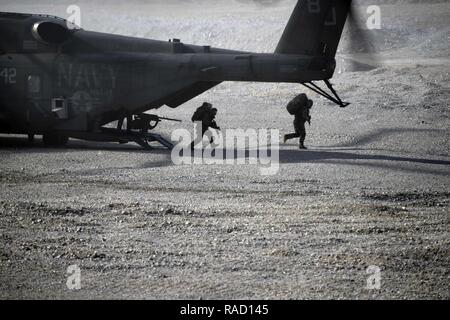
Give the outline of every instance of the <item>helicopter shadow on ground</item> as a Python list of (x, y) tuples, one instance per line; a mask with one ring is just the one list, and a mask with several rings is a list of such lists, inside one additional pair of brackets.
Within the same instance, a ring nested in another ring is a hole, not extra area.
[[(368, 154), (363, 151), (372, 151), (362, 149), (357, 152), (341, 151), (338, 149), (311, 149), (307, 150), (289, 149), (284, 149), (282, 146), (279, 151), (279, 164), (297, 164), (301, 163), (320, 164), (348, 165), (386, 169), (397, 171), (403, 171), (447, 176), (450, 175), (450, 170), (445, 170), (446, 166), (450, 166), (450, 161), (425, 158), (416, 158), (405, 156), (399, 156), (380, 154)], [(251, 155), (251, 151), (247, 149), (226, 149), (216, 157), (223, 161), (232, 159), (236, 160), (244, 158), (249, 158)], [(415, 167), (411, 167), (405, 164), (413, 164), (420, 165), (420, 168)], [(192, 157), (202, 157), (202, 154), (193, 154)], [(212, 153), (213, 157), (217, 154)]]
[[(309, 150), (304, 150), (292, 149), (292, 145), (286, 145), (280, 146), (279, 153), (279, 162), (282, 164), (305, 163), (338, 164), (377, 168), (418, 173), (441, 175), (447, 176), (450, 175), (448, 168), (450, 165), (450, 160), (434, 159), (427, 157), (418, 157), (391, 155), (386, 153), (395, 153), (395, 150), (378, 149), (371, 147), (371, 143), (382, 140), (388, 136), (396, 135), (404, 133), (417, 134), (438, 134), (447, 135), (449, 130), (439, 129), (397, 128), (382, 128), (360, 136), (351, 141), (346, 143), (327, 146), (314, 147)], [(222, 160), (231, 158), (236, 160), (243, 157), (247, 158), (251, 155), (249, 149), (235, 149), (233, 150), (223, 150)]]
[(450, 161), (436, 159), (420, 158), (415, 158), (404, 156), (398, 156), (379, 154), (368, 154), (360, 153), (366, 151), (361, 148), (359, 153), (353, 152), (343, 151), (331, 149), (322, 149), (312, 149), (304, 151), (300, 150), (280, 150), (280, 163), (317, 162), (335, 160), (337, 161), (342, 160), (346, 161), (351, 160), (385, 161), (394, 162), (401, 162), (414, 163), (428, 165), (439, 165), (448, 166), (450, 165)]
[(170, 150), (163, 148), (157, 148), (146, 150), (134, 143), (126, 144), (122, 144), (111, 142), (94, 142), (71, 139), (67, 145), (62, 147), (50, 147), (46, 146), (42, 143), (41, 139), (37, 139), (33, 142), (29, 142), (27, 138), (19, 137), (0, 136), (0, 149), (12, 149), (24, 152), (35, 153), (63, 153), (79, 151), (97, 151), (120, 152), (128, 152), (146, 154), (165, 154), (170, 155)]
[[(325, 146), (327, 148), (359, 147), (360, 146), (367, 145), (373, 142), (379, 141), (389, 136), (401, 134), (405, 133), (416, 134), (428, 134), (432, 133), (437, 134), (441, 134), (446, 137), (449, 133), (449, 130), (442, 129), (408, 128), (381, 128), (368, 133), (367, 133), (355, 138), (349, 142)], [(347, 150), (360, 150), (357, 148), (352, 149)], [(376, 149), (370, 149), (373, 150), (378, 150)]]
[[(78, 174), (93, 174), (101, 172), (117, 170), (149, 169), (153, 168), (168, 167), (174, 165), (170, 158), (171, 153), (168, 149), (158, 148), (150, 150), (146, 150), (139, 146), (134, 144), (123, 144), (103, 142), (93, 142), (71, 139), (67, 145), (63, 147), (45, 147), (40, 138), (30, 143), (27, 138), (16, 136), (0, 136), (0, 149), (27, 154), (54, 154), (76, 152), (84, 152), (88, 151), (103, 152), (126, 153), (156, 155), (163, 155), (163, 158), (146, 161), (135, 166), (113, 167), (104, 167), (97, 169), (90, 169), (77, 171)], [(104, 160), (107, 161), (107, 156)]]
[[(387, 152), (397, 153), (398, 151), (393, 149), (379, 148), (373, 146), (373, 144), (387, 138), (387, 137), (407, 133), (412, 135), (440, 134), (444, 136), (448, 135), (448, 130), (440, 129), (403, 128), (381, 128), (359, 136), (348, 142), (317, 147), (308, 150), (302, 158), (306, 161), (339, 160), (367, 160), (380, 161), (405, 162), (432, 165), (450, 165), (450, 161), (445, 160), (421, 158), (415, 158), (407, 156), (386, 155)], [(280, 162), (296, 162), (295, 150), (289, 150), (295, 153), (290, 155), (288, 150), (280, 151)], [(347, 151), (355, 151), (353, 154)]]
[[(295, 149), (285, 149), (281, 148), (279, 151), (279, 163), (309, 163), (332, 160), (362, 160), (381, 161), (404, 162), (434, 165), (450, 165), (450, 160), (445, 160), (421, 158), (415, 158), (403, 156), (396, 156), (376, 154), (368, 154), (348, 152), (346, 151), (349, 149), (325, 149), (322, 147), (318, 149), (301, 150)], [(220, 155), (217, 155), (221, 160), (232, 159), (236, 160), (252, 156), (252, 152), (248, 149), (238, 149), (224, 149)], [(202, 157), (201, 153), (191, 155), (194, 157)], [(213, 156), (215, 157), (217, 153), (213, 152)], [(346, 152), (342, 152), (339, 150), (345, 150)], [(269, 152), (269, 158), (271, 155), (270, 150)], [(365, 149), (357, 149), (361, 151)], [(365, 150), (370, 151), (370, 149)]]

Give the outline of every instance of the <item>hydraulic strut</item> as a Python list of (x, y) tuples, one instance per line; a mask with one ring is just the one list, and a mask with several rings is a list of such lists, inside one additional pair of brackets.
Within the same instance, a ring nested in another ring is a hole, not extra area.
[(301, 83), (302, 85), (311, 90), (331, 101), (338, 105), (342, 108), (347, 107), (350, 103), (346, 102), (343, 102), (335, 90), (332, 85), (328, 80), (324, 80), (325, 83), (328, 88), (331, 92), (331, 93), (328, 92), (323, 89), (316, 84), (312, 82), (305, 83)]

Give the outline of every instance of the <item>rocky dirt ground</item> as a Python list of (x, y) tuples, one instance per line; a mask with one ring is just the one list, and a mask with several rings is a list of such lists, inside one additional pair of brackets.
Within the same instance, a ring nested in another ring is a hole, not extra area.
[[(450, 299), (449, 282), (450, 116), (448, 103), (450, 95), (449, 59), (444, 55), (423, 56), (423, 48), (397, 45), (379, 54), (386, 58), (383, 66), (369, 72), (339, 72), (333, 81), (343, 98), (353, 103), (347, 109), (339, 109), (311, 93), (315, 101), (312, 126), (308, 130), (308, 151), (300, 151), (294, 142), (280, 146), (280, 171), (274, 176), (262, 176), (257, 165), (173, 165), (168, 150), (143, 151), (136, 146), (95, 143), (72, 140), (66, 149), (44, 148), (39, 140), (30, 145), (24, 137), (2, 136), (0, 140), (0, 298), (74, 299), (93, 298), (291, 299), (312, 298), (365, 299)], [(219, 108), (219, 124), (224, 128), (277, 128), (283, 134), (291, 130), (291, 119), (283, 106), (302, 89), (294, 85), (225, 83), (176, 110), (161, 109), (160, 114), (185, 120), (180, 127), (191, 129), (190, 115), (203, 100), (210, 101)], [(69, 265), (78, 265), (81, 270), (81, 290), (69, 290), (66, 285)], [(375, 291), (366, 289), (369, 265), (381, 268), (381, 287)], [(429, 20), (431, 24), (448, 16), (449, 7), (439, 3)], [(164, 123), (160, 128), (167, 137), (180, 124)], [(251, 16), (252, 9), (241, 5), (233, 10)], [(421, 13), (422, 5), (408, 5), (408, 12)], [(280, 17), (290, 13), (280, 6)], [(396, 52), (408, 52), (406, 56), (397, 56)]]

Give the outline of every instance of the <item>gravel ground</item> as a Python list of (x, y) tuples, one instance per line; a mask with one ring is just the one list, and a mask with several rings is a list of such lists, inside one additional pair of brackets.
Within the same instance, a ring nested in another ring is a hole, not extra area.
[[(137, 146), (95, 143), (72, 140), (66, 149), (44, 148), (39, 140), (30, 146), (24, 137), (2, 136), (0, 140), (0, 298), (62, 299), (66, 298), (223, 299), (450, 299), (449, 284), (450, 115), (448, 103), (450, 95), (449, 58), (433, 54), (432, 59), (415, 54), (414, 48), (397, 45), (383, 53), (389, 60), (385, 65), (369, 72), (340, 72), (333, 81), (344, 99), (353, 102), (347, 109), (339, 109), (311, 93), (315, 101), (312, 126), (308, 128), (307, 151), (300, 151), (294, 142), (279, 146), (280, 171), (274, 176), (261, 176), (258, 165), (173, 165), (169, 152), (164, 150), (144, 151)], [(292, 120), (283, 107), (301, 88), (295, 85), (225, 83), (175, 110), (161, 109), (159, 114), (184, 120), (180, 127), (190, 129), (189, 116), (202, 101), (210, 101), (219, 108), (218, 122), (224, 128), (277, 128), (283, 134), (291, 130)], [(69, 290), (66, 285), (67, 267), (77, 264), (81, 270), (81, 290)], [(381, 271), (381, 287), (375, 290), (366, 289), (369, 266), (378, 266)], [(168, 136), (180, 123), (163, 123), (160, 131)], [(435, 21), (448, 14), (439, 3)], [(395, 52), (408, 52), (408, 56), (397, 57)]]

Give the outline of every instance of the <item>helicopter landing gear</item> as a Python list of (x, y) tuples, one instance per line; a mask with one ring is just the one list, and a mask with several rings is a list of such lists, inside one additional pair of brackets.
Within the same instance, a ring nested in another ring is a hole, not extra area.
[(150, 145), (151, 142), (156, 142), (170, 150), (173, 148), (173, 144), (169, 141), (162, 137), (161, 135), (152, 133), (148, 133), (146, 134), (135, 138), (134, 141), (143, 148), (147, 150), (151, 150), (155, 148)]
[(141, 136), (143, 137), (136, 137), (134, 141), (140, 146), (144, 149), (149, 150), (153, 150), (154, 148), (150, 145), (150, 141), (149, 140), (146, 136)]
[[(151, 114), (142, 113), (140, 114), (132, 115), (119, 119), (116, 129), (108, 128), (101, 128), (102, 131), (107, 134), (113, 136), (120, 137), (121, 141), (127, 142), (132, 141), (136, 143), (146, 150), (151, 150), (155, 148), (151, 146), (151, 142), (156, 142), (170, 150), (173, 148), (173, 144), (168, 140), (164, 138), (161, 135), (150, 132), (157, 127), (162, 120), (181, 122), (181, 120), (162, 117)], [(123, 130), (123, 124), (126, 119), (126, 130)]]
[(149, 144), (153, 142), (158, 143), (166, 148), (170, 150), (173, 148), (173, 144), (171, 142), (160, 135), (155, 133), (145, 133), (132, 131), (120, 130), (113, 128), (108, 128), (102, 127), (101, 130), (103, 132), (95, 134), (91, 133), (90, 136), (92, 139), (95, 135), (99, 138), (96, 140), (101, 140), (102, 137), (110, 141), (117, 141), (121, 143), (135, 142), (136, 143), (143, 148), (147, 150), (152, 150), (155, 148)]
[(312, 82), (305, 83), (301, 83), (302, 85), (311, 90), (324, 97), (330, 101), (336, 104), (340, 107), (344, 108), (351, 104), (350, 103), (342, 101), (330, 82), (328, 80), (324, 80), (324, 82), (331, 93), (327, 92), (316, 84)]
[(57, 147), (64, 146), (68, 143), (69, 139), (68, 137), (59, 133), (55, 132), (49, 132), (43, 134), (43, 141), (44, 145), (53, 147)]

